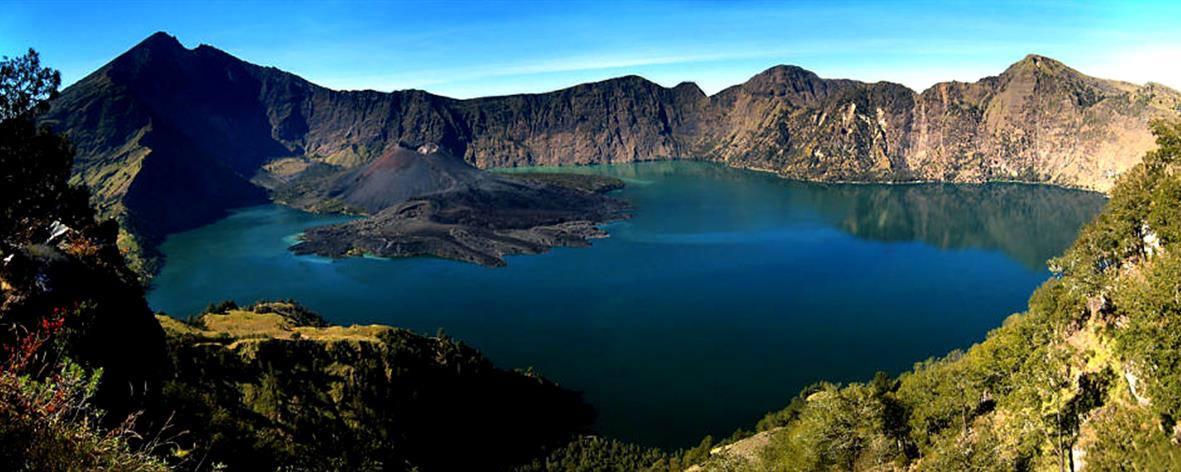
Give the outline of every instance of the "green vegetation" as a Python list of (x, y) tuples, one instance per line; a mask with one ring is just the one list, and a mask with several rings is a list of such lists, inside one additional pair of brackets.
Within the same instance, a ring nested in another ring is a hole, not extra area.
[(285, 466), (321, 470), (381, 470), (417, 467), (426, 470), (471, 470), (482, 467), (499, 469), (527, 461), (545, 448), (562, 444), (585, 427), (593, 416), (579, 395), (532, 375), (499, 370), (473, 349), (444, 336), (428, 338), (404, 330), (381, 326), (326, 326), (318, 316), (290, 302), (266, 302), (243, 309), (226, 303), (186, 324), (164, 316), (159, 317), (168, 334), (172, 373), (164, 388), (164, 402), (174, 424), (184, 427), (189, 434), (177, 441), (180, 455), (228, 465), (235, 470), (274, 470)]
[(61, 81), (59, 72), (50, 68), (41, 67), (40, 56), (35, 50), (30, 49), (25, 55), (12, 58), (5, 56), (0, 62), (0, 123), (20, 118), (28, 120), (36, 114), (45, 112), (49, 109), (48, 101), (56, 96)]
[(707, 437), (696, 447), (671, 453), (655, 448), (645, 447), (612, 439), (592, 436), (582, 436), (565, 445), (516, 469), (519, 472), (624, 472), (634, 471), (671, 472), (684, 470), (708, 458), (713, 443), (712, 438)]
[(37, 127), (34, 123), (35, 116), (47, 108), (46, 102), (55, 94), (61, 78), (56, 71), (41, 67), (37, 53), (31, 50), (24, 56), (0, 61), (0, 167), (3, 171), (0, 188), (0, 231), (28, 240), (40, 235), (31, 234), (37, 227), (36, 223), (51, 216), (68, 225), (81, 226), (93, 223), (93, 214), (88, 204), (88, 194), (84, 188), (69, 185), (68, 181), (73, 160), (73, 152), (68, 141), (44, 128)]
[(97, 392), (102, 370), (93, 371), (86, 369), (63, 356), (59, 349), (64, 316), (40, 329), (22, 337), (0, 366), (0, 444), (0, 465), (6, 470), (93, 470), (148, 471), (167, 470), (163, 462), (149, 454), (147, 445), (134, 450), (128, 445), (138, 437), (126, 424), (108, 431), (94, 426), (102, 420), (102, 413), (89, 402)]

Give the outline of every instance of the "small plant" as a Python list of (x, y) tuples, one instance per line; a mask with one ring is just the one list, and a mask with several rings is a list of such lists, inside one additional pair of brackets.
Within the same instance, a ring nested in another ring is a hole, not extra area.
[(133, 416), (117, 428), (101, 432), (97, 427), (103, 413), (89, 403), (97, 390), (102, 370), (89, 371), (62, 354), (66, 320), (73, 311), (59, 308), (4, 349), (4, 358), (0, 368), (0, 443), (5, 445), (0, 454), (0, 470), (69, 470), (92, 469), (133, 470), (165, 470), (164, 465), (148, 455), (146, 448), (137, 451), (130, 448), (127, 441), (141, 438), (132, 431)]

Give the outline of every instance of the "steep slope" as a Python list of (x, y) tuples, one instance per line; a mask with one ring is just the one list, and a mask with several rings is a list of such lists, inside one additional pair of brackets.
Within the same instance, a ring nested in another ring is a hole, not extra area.
[(822, 79), (798, 68), (776, 67), (710, 98), (722, 130), (706, 140), (706, 156), (737, 165), (775, 171), (790, 177), (821, 180), (899, 181), (920, 180), (963, 182), (1014, 180), (1049, 183), (1107, 191), (1116, 177), (1139, 161), (1141, 155), (1154, 146), (1148, 124), (1153, 119), (1181, 116), (1181, 93), (1153, 84), (1142, 86), (1088, 77), (1050, 58), (1030, 55), (1000, 74), (972, 83), (940, 83), (919, 94), (897, 84)]
[[(116, 216), (150, 249), (164, 234), (210, 222), (230, 207), (266, 201), (263, 187), (286, 202), (326, 189), (287, 185), (309, 172), (321, 176), (365, 165), (401, 149), (431, 148), (481, 167), (589, 164), (655, 159), (701, 158), (812, 180), (982, 182), (996, 179), (1041, 182), (1105, 191), (1153, 145), (1147, 123), (1153, 119), (1181, 116), (1181, 93), (1153, 84), (1141, 86), (1089, 77), (1048, 58), (1030, 55), (997, 76), (970, 83), (941, 83), (919, 94), (898, 84), (827, 79), (795, 66), (777, 66), (710, 97), (690, 82), (669, 89), (633, 75), (547, 93), (457, 100), (414, 90), (389, 92), (329, 90), (277, 69), (248, 64), (207, 45), (187, 50), (175, 38), (159, 32), (62, 93), (48, 119), (78, 144), (77, 181), (91, 186), (103, 214)], [(360, 194), (338, 186), (332, 192)], [(409, 186), (393, 192), (411, 194)]]
[[(547, 184), (527, 184), (488, 175), (456, 158), (467, 152), (468, 126), (451, 107), (455, 101), (417, 91), (391, 93), (330, 91), (278, 70), (247, 64), (206, 45), (189, 51), (172, 37), (159, 32), (64, 92), (45, 121), (65, 131), (78, 144), (77, 181), (90, 186), (104, 215), (118, 218), (130, 235), (131, 248), (143, 247), (148, 262), (154, 259), (152, 250), (167, 234), (214, 221), (232, 207), (266, 202), (268, 190), (285, 202), (316, 210), (358, 210), (371, 214), (413, 198), (447, 191), (451, 196), (436, 203), (468, 199), (460, 193), (478, 191), (497, 197), (478, 199), (482, 205), (507, 205), (506, 210), (519, 216), (535, 208), (544, 212), (555, 203), (622, 208), (591, 192), (572, 198), (570, 190)], [(599, 221), (593, 214), (575, 218), (581, 207), (564, 208), (564, 220)], [(537, 106), (536, 112), (565, 117), (568, 109), (546, 111)], [(582, 239), (572, 233), (569, 238), (546, 238), (573, 244)], [(544, 243), (536, 239), (526, 252), (543, 251)], [(513, 229), (529, 230), (519, 225), (530, 219), (518, 219)], [(581, 235), (597, 235), (596, 231), (578, 230)], [(471, 120), (487, 119), (487, 115), (478, 113)], [(405, 148), (430, 149), (419, 154)], [(529, 195), (510, 195), (518, 190)]]
[[(580, 396), (532, 373), (499, 369), (476, 350), (441, 334), (432, 338), (385, 326), (330, 326), (317, 315), (290, 302), (259, 303), (245, 310), (223, 302), (201, 317), (184, 322), (151, 313), (141, 285), (114, 244), (118, 226), (112, 221), (96, 221), (84, 189), (69, 185), (72, 150), (65, 140), (23, 116), (0, 121), (0, 215), (0, 424), (0, 470), (108, 470), (131, 471), (188, 470), (500, 470), (527, 460), (587, 430), (595, 412)], [(472, 169), (457, 158), (453, 168)]]
[(789, 177), (813, 180), (847, 180), (870, 181), (911, 180), (911, 174), (903, 160), (913, 108), (913, 92), (900, 85), (883, 83), (869, 84), (846, 80), (826, 80), (800, 68), (780, 66), (761, 73), (746, 83), (723, 91), (710, 99), (716, 113), (721, 117), (713, 122), (727, 124), (714, 133), (721, 139), (705, 136), (706, 156), (738, 166), (774, 171)]
[(998, 179), (1044, 182), (1106, 191), (1114, 184), (1115, 178), (1139, 162), (1143, 154), (1154, 147), (1148, 124), (1152, 119), (1177, 117), (1181, 109), (1181, 94), (1153, 83), (1142, 86), (1088, 77), (1050, 58), (1031, 55), (1012, 66), (999, 76), (987, 78), (972, 84), (949, 83), (939, 84), (922, 93), (917, 100), (915, 133), (907, 153), (909, 165), (921, 179), (976, 181)]
[(90, 187), (102, 216), (118, 218), (124, 227), (152, 247), (166, 234), (194, 227), (221, 217), (227, 208), (266, 201), (266, 193), (248, 182), (249, 175), (265, 158), (286, 153), (285, 147), (270, 138), (270, 124), (259, 118), (253, 97), (260, 85), (244, 71), (248, 66), (208, 47), (188, 52), (169, 36), (157, 34), (63, 92), (46, 120), (65, 132), (76, 146), (75, 181)]
[(637, 76), (629, 76), (579, 86), (550, 93), (476, 99), (454, 102), (469, 132), (467, 144), (463, 154), (467, 160), (481, 167), (593, 164), (690, 157), (694, 155), (690, 147), (696, 135), (701, 112), (707, 107), (707, 97), (696, 85), (686, 83), (669, 89)]

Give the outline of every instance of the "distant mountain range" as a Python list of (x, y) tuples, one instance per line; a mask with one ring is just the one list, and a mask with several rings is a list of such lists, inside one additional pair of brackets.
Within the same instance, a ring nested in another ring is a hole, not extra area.
[[(1090, 77), (1046, 57), (1029, 55), (998, 75), (971, 83), (945, 82), (919, 93), (898, 84), (822, 78), (797, 66), (776, 66), (710, 97), (690, 82), (669, 89), (635, 75), (545, 93), (458, 100), (415, 90), (389, 92), (328, 90), (282, 70), (248, 63), (207, 45), (188, 50), (169, 34), (156, 33), (66, 90), (54, 102), (46, 121), (67, 134), (79, 149), (74, 178), (91, 187), (101, 211), (119, 218), (137, 241), (150, 250), (165, 234), (209, 223), (233, 207), (264, 202), (295, 187), (315, 195), (325, 188), (308, 188), (305, 174), (342, 175), (401, 149), (425, 149), (481, 167), (594, 164), (663, 159), (706, 159), (807, 180), (892, 182), (913, 181), (979, 182), (1012, 179), (1105, 191), (1155, 143), (1147, 125), (1152, 119), (1181, 117), (1181, 93), (1158, 84), (1139, 85)], [(347, 189), (340, 177), (313, 179), (334, 186), (338, 193), (382, 201), (371, 189)]]

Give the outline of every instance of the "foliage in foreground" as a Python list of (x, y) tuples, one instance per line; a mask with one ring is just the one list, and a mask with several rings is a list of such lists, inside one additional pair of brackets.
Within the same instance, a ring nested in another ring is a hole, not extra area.
[(0, 60), (0, 349), (0, 470), (159, 470), (164, 466), (146, 453), (158, 440), (139, 438), (123, 419), (140, 407), (155, 375), (164, 340), (142, 297), (142, 290), (114, 246), (117, 225), (96, 222), (85, 189), (69, 184), (73, 150), (64, 138), (34, 124), (38, 113), (44, 112), (60, 81), (57, 72), (40, 66), (38, 55), (32, 51), (21, 57)]
[(149, 471), (168, 470), (163, 463), (146, 452), (153, 446), (131, 447), (130, 442), (145, 443), (130, 428), (130, 421), (109, 430), (99, 426), (103, 413), (92, 405), (91, 400), (97, 390), (102, 371), (89, 371), (61, 354), (62, 350), (67, 312), (58, 310), (39, 328), (20, 337), (18, 342), (6, 349), (7, 357), (0, 366), (0, 445), (0, 469), (13, 471), (96, 470), (131, 471)]

